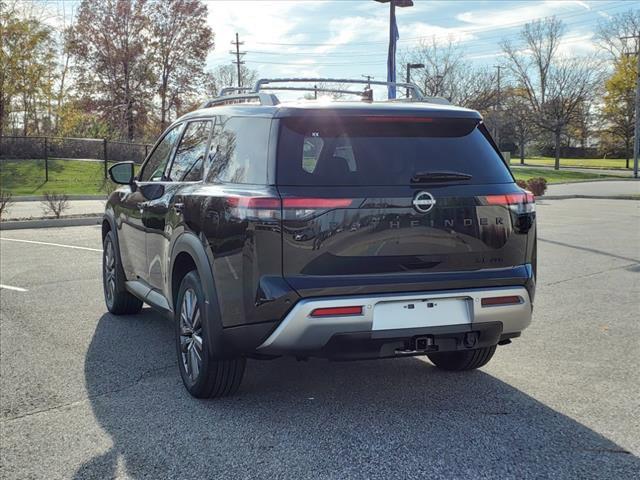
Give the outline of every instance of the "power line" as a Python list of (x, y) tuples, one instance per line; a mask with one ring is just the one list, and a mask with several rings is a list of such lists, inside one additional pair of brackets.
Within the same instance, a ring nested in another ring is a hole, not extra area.
[(237, 69), (237, 83), (239, 88), (243, 87), (242, 86), (241, 73), (241, 65), (245, 63), (244, 61), (241, 61), (241, 57), (247, 53), (245, 52), (240, 52), (240, 45), (244, 44), (244, 42), (240, 42), (238, 33), (236, 31), (235, 38), (235, 42), (231, 42), (232, 45), (235, 45), (236, 49), (235, 52), (231, 51), (229, 53), (236, 56), (236, 60), (231, 62), (236, 65)]
[[(605, 12), (619, 8), (627, 2), (621, 1), (605, 7), (600, 8), (596, 11), (587, 11), (564, 14), (549, 15), (527, 19), (528, 20), (507, 23), (497, 27), (462, 28), (453, 33), (459, 34), (470, 33), (475, 33), (505, 29), (516, 27), (534, 21), (552, 17), (563, 18), (570, 18), (585, 15), (594, 15), (600, 12)], [(256, 45), (293, 46), (309, 46), (313, 47), (332, 46), (344, 46), (344, 43), (326, 42), (322, 43), (284, 42), (263, 42), (257, 41)], [(439, 35), (422, 36), (405, 38), (404, 41), (422, 40), (436, 38), (445, 38), (452, 35), (452, 33), (444, 33)], [(382, 41), (351, 42), (347, 45), (359, 45), (386, 44), (387, 40)]]
[[(338, 52), (324, 53), (320, 53), (309, 51), (298, 51), (282, 53), (256, 50), (251, 50), (251, 54), (282, 56), (292, 56), (296, 55), (301, 56), (327, 57), (336, 58), (382, 57), (387, 55), (387, 51), (371, 52), (365, 53), (356, 51), (352, 53), (341, 50)], [(474, 42), (474, 45), (465, 48), (465, 53), (491, 53), (485, 49), (496, 49), (495, 43), (489, 41), (492, 39), (504, 39), (506, 40), (516, 38), (520, 35), (520, 31), (507, 34), (501, 34), (486, 36), (481, 39), (471, 39), (454, 42), (457, 45), (469, 42)], [(569, 23), (565, 23), (566, 26), (571, 27), (591, 23), (593, 19), (587, 19), (577, 22)], [(574, 43), (581, 39), (573, 37), (567, 37), (564, 43)], [(413, 45), (403, 45), (404, 51)]]

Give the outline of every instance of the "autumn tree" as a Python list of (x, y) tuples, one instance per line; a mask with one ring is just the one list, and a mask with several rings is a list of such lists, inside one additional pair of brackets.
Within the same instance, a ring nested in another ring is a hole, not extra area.
[(29, 10), (19, 10), (17, 3), (10, 4), (0, 0), (0, 135), (2, 135), (10, 113), (20, 116), (23, 136), (33, 131), (39, 132), (43, 121), (49, 122), (50, 112), (47, 108), (54, 82), (56, 46), (51, 29)]
[(602, 110), (602, 115), (606, 129), (612, 137), (623, 144), (626, 161), (626, 168), (629, 168), (629, 163), (631, 148), (633, 141), (635, 120), (634, 107), (637, 62), (634, 56), (624, 56), (616, 63), (614, 72), (605, 84), (604, 104)]
[(123, 136), (130, 140), (134, 138), (144, 117), (148, 113), (153, 94), (152, 86), (154, 81), (152, 57), (149, 53), (149, 25), (151, 10), (146, 0), (103, 0), (96, 2), (89, 0), (82, 0), (78, 12), (76, 22), (70, 33), (68, 47), (74, 56), (76, 64), (76, 81), (77, 87), (84, 97), (92, 99), (95, 103), (95, 108), (113, 124), (118, 126)]
[(528, 101), (532, 114), (532, 119), (539, 128), (552, 134), (555, 154), (555, 170), (560, 168), (560, 144), (561, 138), (582, 104), (592, 98), (595, 87), (599, 79), (599, 69), (586, 58), (562, 58), (557, 54), (563, 32), (563, 26), (561, 21), (554, 17), (525, 24), (521, 32), (521, 41), (515, 44), (510, 41), (502, 41), (502, 48), (508, 60), (507, 66), (517, 83), (517, 88), (522, 89)]
[(207, 7), (199, 0), (164, 0), (151, 3), (151, 36), (155, 67), (158, 73), (158, 94), (160, 98), (160, 123), (163, 131), (166, 127), (172, 109), (178, 116), (181, 105), (185, 103), (185, 97), (194, 95), (204, 79), (204, 67), (207, 55), (213, 46), (215, 36), (207, 23)]

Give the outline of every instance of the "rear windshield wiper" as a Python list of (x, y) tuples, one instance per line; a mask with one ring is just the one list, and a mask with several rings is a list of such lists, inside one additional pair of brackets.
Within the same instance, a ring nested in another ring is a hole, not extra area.
[(444, 182), (450, 181), (469, 180), (473, 177), (472, 175), (464, 173), (451, 171), (426, 171), (424, 172), (417, 172), (412, 176), (411, 181), (413, 183)]

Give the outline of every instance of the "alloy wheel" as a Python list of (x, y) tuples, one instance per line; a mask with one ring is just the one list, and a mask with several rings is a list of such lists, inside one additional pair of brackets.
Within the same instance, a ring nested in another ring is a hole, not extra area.
[(114, 300), (116, 291), (116, 273), (115, 252), (111, 240), (107, 240), (105, 247), (105, 255), (103, 263), (104, 286), (106, 299), (108, 305), (111, 306)]
[(197, 381), (200, 372), (202, 368), (203, 356), (202, 324), (201, 319), (201, 314), (195, 291), (190, 288), (185, 291), (180, 310), (180, 342), (181, 356), (184, 370), (191, 382)]

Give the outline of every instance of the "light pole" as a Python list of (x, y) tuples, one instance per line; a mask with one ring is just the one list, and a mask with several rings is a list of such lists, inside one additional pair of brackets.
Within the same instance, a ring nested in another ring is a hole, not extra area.
[[(424, 67), (426, 66), (422, 63), (407, 63), (406, 74), (406, 83), (411, 83), (411, 69), (425, 68)], [(409, 88), (407, 88), (406, 91), (406, 98), (409, 98)]]
[[(395, 11), (395, 7), (409, 7), (413, 6), (413, 0), (374, 0), (380, 3), (390, 3), (389, 42), (387, 66), (387, 81), (394, 83), (396, 82), (396, 64), (395, 60), (396, 48), (396, 43), (399, 38), (399, 34), (396, 21)], [(388, 99), (396, 99), (396, 89), (395, 85), (388, 85)]]

